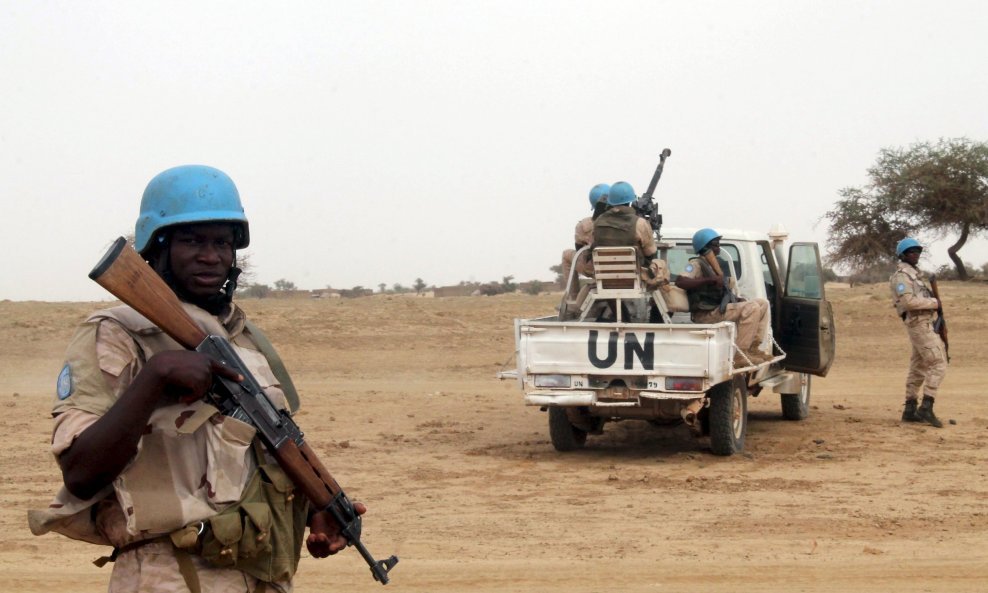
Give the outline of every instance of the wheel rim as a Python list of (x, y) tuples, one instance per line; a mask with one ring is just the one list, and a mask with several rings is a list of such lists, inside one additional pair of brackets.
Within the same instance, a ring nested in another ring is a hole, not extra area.
[(733, 401), (732, 410), (732, 426), (734, 435), (736, 439), (741, 439), (743, 432), (744, 421), (743, 400), (744, 396), (740, 388), (735, 387), (732, 391), (732, 397)]

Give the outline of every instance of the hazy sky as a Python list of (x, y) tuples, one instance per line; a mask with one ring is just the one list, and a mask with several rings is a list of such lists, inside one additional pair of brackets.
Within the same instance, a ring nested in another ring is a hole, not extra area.
[[(663, 147), (673, 149), (657, 194), (667, 225), (763, 230), (782, 222), (796, 239), (826, 241), (826, 225), (818, 220), (832, 206), (841, 187), (860, 185), (881, 148), (956, 136), (988, 141), (988, 3), (980, 1), (862, 1), (554, 2), (108, 1), (0, 1), (0, 300), (83, 300), (109, 298), (87, 275), (114, 237), (132, 232), (144, 186), (155, 174), (171, 166), (198, 162), (225, 170), (239, 186), (251, 227), (251, 259), (258, 282), (288, 279), (300, 288), (411, 285), (417, 277), (437, 286), (466, 280), (549, 279), (578, 219), (587, 214), (587, 191), (598, 182), (630, 181), (640, 194), (646, 187)], [(961, 252), (967, 262), (988, 262), (988, 240), (979, 236)], [(942, 244), (934, 244), (933, 262), (947, 261)]]

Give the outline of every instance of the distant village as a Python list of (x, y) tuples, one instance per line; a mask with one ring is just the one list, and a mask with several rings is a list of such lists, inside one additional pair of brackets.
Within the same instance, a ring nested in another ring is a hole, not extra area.
[(499, 282), (462, 282), (456, 285), (439, 287), (427, 285), (419, 278), (413, 286), (407, 287), (398, 284), (388, 287), (382, 283), (376, 290), (359, 286), (347, 289), (329, 287), (311, 290), (299, 289), (291, 282), (284, 280), (278, 280), (271, 286), (264, 284), (248, 284), (238, 289), (238, 296), (249, 298), (352, 298), (381, 295), (402, 296), (426, 298), (445, 297), (494, 296), (492, 295), (517, 293), (534, 295), (561, 290), (561, 281), (549, 281), (533, 280), (515, 283), (510, 275)]

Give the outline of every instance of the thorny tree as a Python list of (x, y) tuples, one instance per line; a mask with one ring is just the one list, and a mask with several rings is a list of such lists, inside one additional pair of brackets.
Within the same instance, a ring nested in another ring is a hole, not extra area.
[(908, 235), (925, 235), (934, 239), (957, 234), (957, 240), (947, 250), (961, 280), (968, 280), (969, 274), (958, 253), (970, 237), (988, 230), (988, 144), (961, 138), (914, 144), (907, 148), (888, 148), (881, 151), (875, 165), (868, 169), (869, 183), (863, 187), (850, 187), (839, 190), (841, 198), (825, 216), (829, 221), (829, 256), (831, 262), (859, 269), (888, 260), (897, 241)]

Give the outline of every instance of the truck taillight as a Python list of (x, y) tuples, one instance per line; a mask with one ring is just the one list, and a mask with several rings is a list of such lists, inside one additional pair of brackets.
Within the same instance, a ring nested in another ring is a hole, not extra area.
[(665, 382), (665, 387), (667, 391), (694, 391), (698, 392), (703, 390), (703, 382), (701, 378), (693, 377), (666, 377)]
[(571, 377), (568, 375), (536, 375), (534, 378), (534, 383), (537, 388), (571, 388)]

